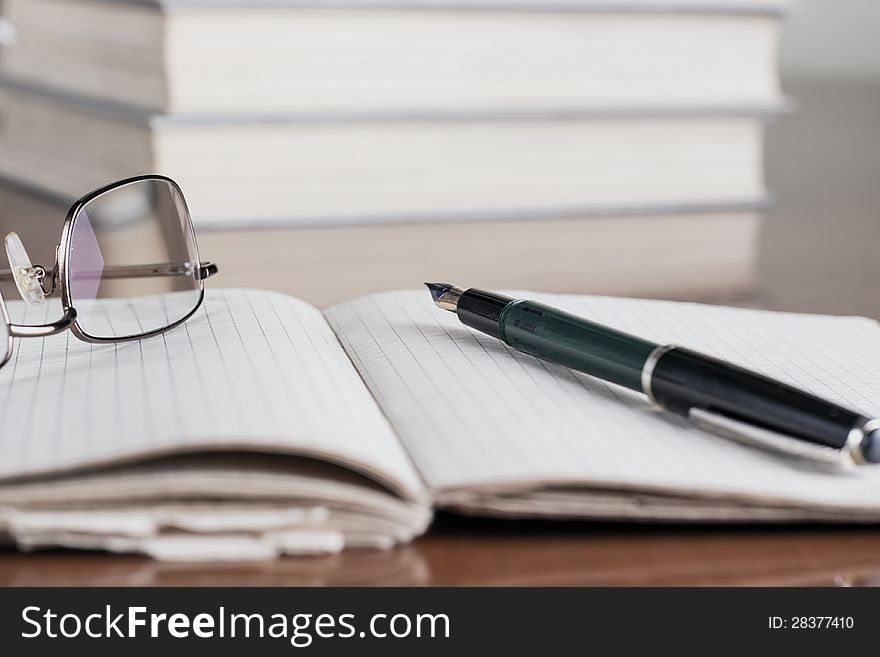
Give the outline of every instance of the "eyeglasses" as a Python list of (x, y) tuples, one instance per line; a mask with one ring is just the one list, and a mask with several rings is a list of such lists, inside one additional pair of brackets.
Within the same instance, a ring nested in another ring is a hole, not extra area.
[(11, 232), (5, 239), (11, 270), (0, 271), (0, 279), (12, 279), (27, 305), (43, 304), (48, 297), (60, 296), (61, 318), (51, 323), (35, 325), (13, 323), (0, 293), (0, 367), (12, 356), (13, 337), (44, 337), (70, 329), (78, 339), (95, 343), (126, 341), (150, 337), (171, 329), (190, 318), (200, 306), (204, 297), (204, 280), (218, 272), (216, 265), (200, 261), (190, 214), (179, 185), (164, 176), (150, 175), (126, 179), (91, 192), (74, 203), (67, 215), (56, 251), (56, 261), (51, 269), (32, 264), (19, 237)]

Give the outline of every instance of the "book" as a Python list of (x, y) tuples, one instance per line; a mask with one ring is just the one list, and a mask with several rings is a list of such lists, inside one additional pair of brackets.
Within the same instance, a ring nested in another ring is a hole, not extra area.
[[(339, 304), (322, 311), (290, 296), (258, 290), (210, 290), (203, 309), (183, 325), (154, 339), (109, 345), (83, 344), (67, 333), (40, 340), (22, 340), (0, 376), (3, 431), (0, 435), (0, 527), (22, 548), (60, 546), (142, 552), (164, 559), (247, 558), (335, 551), (349, 546), (389, 547), (426, 531), (434, 508), (481, 515), (628, 521), (877, 523), (880, 519), (880, 469), (832, 469), (747, 447), (697, 428), (678, 416), (656, 411), (642, 395), (514, 351), (437, 310), (424, 290), (375, 294)], [(727, 359), (873, 415), (880, 413), (880, 325), (865, 318), (815, 316), (634, 299), (515, 292), (659, 342), (674, 342)], [(9, 306), (14, 319), (39, 324), (58, 309), (15, 304)], [(110, 301), (108, 313), (133, 313), (133, 306)]]
[[(725, 212), (603, 216), (464, 222), (431, 221), (354, 226), (245, 228), (230, 230), (200, 230), (201, 251), (222, 264), (223, 277), (239, 286), (265, 288), (291, 294), (321, 308), (372, 292), (404, 288), (423, 278), (473, 280), (491, 288), (527, 288), (548, 291), (663, 297), (674, 293), (678, 299), (697, 300), (711, 297), (715, 302), (736, 301), (753, 289), (756, 273), (756, 245), (766, 224), (759, 208)], [(0, 203), (7, 221), (0, 217), (0, 234), (16, 230), (37, 262), (52, 261), (54, 245), (46, 242), (45, 227), (57, 224), (67, 208), (45, 197), (0, 183)], [(435, 245), (457, 243), (454, 253), (444, 252)], [(14, 285), (2, 289), (9, 296), (18, 295)], [(25, 225), (13, 220), (18, 217), (29, 217)], [(490, 251), (477, 245), (494, 244)]]
[(5, 0), (7, 18), (15, 26), (15, 41), (4, 54), (0, 67), (5, 75), (94, 98), (149, 108), (157, 113), (226, 115), (296, 113), (309, 115), (472, 112), (581, 110), (585, 108), (774, 108), (782, 98), (775, 64), (779, 17), (787, 3), (776, 0), (627, 0), (613, 3), (593, 0), (466, 2), (452, 0), (324, 1), (280, 0), (255, 2), (219, 0)]
[(196, 226), (315, 225), (455, 220), (507, 219), (716, 210), (759, 206), (766, 198), (761, 162), (763, 118), (755, 115), (673, 113), (665, 116), (581, 114), (554, 117), (363, 120), (192, 121), (185, 118), (124, 112), (47, 89), (7, 82), (0, 93), (4, 119), (0, 127), (0, 174), (71, 199), (108, 181), (152, 171), (169, 175), (184, 187)]
[[(264, 287), (292, 294), (321, 308), (375, 291), (407, 288), (415, 279), (472, 280), (493, 289), (526, 287), (542, 291), (664, 297), (673, 292), (681, 299), (735, 300), (754, 290), (757, 244), (765, 225), (763, 213), (753, 210), (709, 213), (670, 213), (663, 215), (630, 215), (467, 222), (421, 222), (363, 226), (305, 227), (200, 231), (199, 240), (203, 252), (223, 263), (223, 272), (241, 286)], [(436, 247), (456, 243), (454, 254)], [(493, 244), (488, 253), (485, 244)]]

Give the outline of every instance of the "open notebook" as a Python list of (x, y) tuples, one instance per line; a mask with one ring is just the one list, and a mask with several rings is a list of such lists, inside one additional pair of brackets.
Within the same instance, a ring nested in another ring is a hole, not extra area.
[[(424, 532), (435, 508), (494, 515), (708, 522), (777, 521), (880, 522), (880, 469), (829, 470), (746, 447), (694, 428), (681, 418), (653, 410), (643, 396), (516, 352), (461, 325), (453, 315), (436, 309), (425, 291), (381, 293), (338, 305), (324, 312), (288, 296), (270, 292), (232, 289), (208, 292), (204, 309), (182, 326), (154, 339), (108, 346), (83, 344), (70, 334), (19, 341), (13, 359), (0, 372), (0, 528), (23, 548), (56, 545), (145, 552), (161, 558), (236, 558), (333, 551), (346, 546), (391, 546)], [(656, 301), (528, 294), (532, 297), (659, 342), (674, 342), (727, 358), (875, 415), (880, 414), (880, 327), (872, 320), (777, 313)], [(58, 309), (10, 304), (15, 320), (41, 324)]]

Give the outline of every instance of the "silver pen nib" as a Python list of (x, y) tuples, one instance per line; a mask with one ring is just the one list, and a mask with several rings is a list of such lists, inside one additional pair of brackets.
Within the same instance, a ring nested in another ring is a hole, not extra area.
[(451, 312), (456, 312), (459, 298), (463, 294), (464, 290), (447, 283), (429, 283), (424, 283), (430, 292), (434, 302), (438, 307)]

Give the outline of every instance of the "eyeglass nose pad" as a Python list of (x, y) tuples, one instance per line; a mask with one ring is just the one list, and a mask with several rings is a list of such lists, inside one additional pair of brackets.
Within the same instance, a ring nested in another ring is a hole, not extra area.
[(34, 268), (21, 240), (15, 232), (10, 232), (5, 239), (5, 246), (13, 277), (17, 288), (23, 300), (30, 305), (42, 304), (46, 296), (42, 286), (42, 279), (45, 273), (41, 268)]

